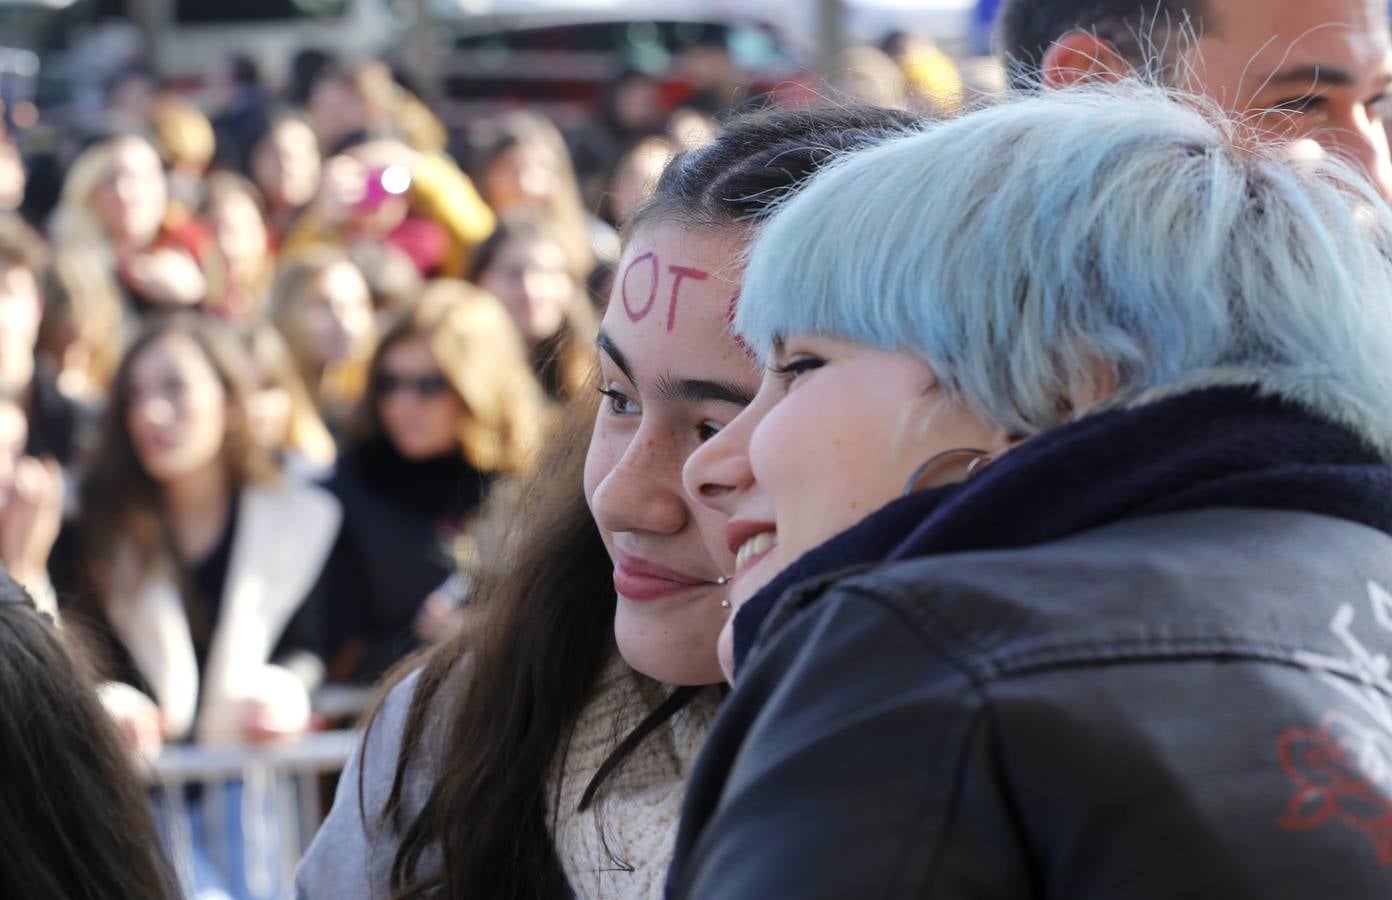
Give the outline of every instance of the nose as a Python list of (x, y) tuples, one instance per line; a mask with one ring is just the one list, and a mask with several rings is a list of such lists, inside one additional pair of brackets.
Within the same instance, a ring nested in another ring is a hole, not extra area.
[(176, 410), (174, 405), (167, 397), (151, 397), (139, 401), (136, 410), (138, 417), (149, 425), (157, 427), (162, 427), (172, 424), (176, 417)]
[(754, 485), (755, 480), (749, 460), (750, 438), (761, 417), (760, 409), (752, 405), (740, 413), (733, 421), (704, 444), (689, 457), (683, 470), (683, 482), (688, 494), (702, 505), (728, 515), (732, 514), (735, 499)]
[(1392, 199), (1392, 157), (1389, 153), (1389, 144), (1387, 132), (1381, 119), (1369, 116), (1366, 107), (1358, 105), (1340, 122), (1320, 137), (1320, 142), (1329, 151), (1341, 156), (1361, 169), (1384, 198)]
[(677, 437), (669, 432), (665, 434), (644, 433), (648, 430), (640, 427), (618, 461), (599, 483), (591, 499), (591, 509), (597, 523), (602, 529), (614, 533), (642, 532), (669, 535), (679, 533), (689, 522), (690, 512), (681, 483), (681, 465), (684, 460), (677, 449)]

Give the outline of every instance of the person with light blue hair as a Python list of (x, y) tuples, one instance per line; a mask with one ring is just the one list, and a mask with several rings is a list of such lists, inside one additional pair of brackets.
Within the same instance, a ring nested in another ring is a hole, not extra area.
[(734, 624), (723, 636), (726, 672), (736, 682), (698, 762), (684, 810), (668, 897), (1276, 898), (1392, 896), (1392, 390), (1392, 213), (1351, 165), (1259, 139), (1209, 101), (1127, 83), (1025, 97), (852, 154), (823, 172), (773, 216), (752, 248), (733, 329), (767, 368), (755, 402), (687, 460), (684, 483), (692, 497), (726, 516)]

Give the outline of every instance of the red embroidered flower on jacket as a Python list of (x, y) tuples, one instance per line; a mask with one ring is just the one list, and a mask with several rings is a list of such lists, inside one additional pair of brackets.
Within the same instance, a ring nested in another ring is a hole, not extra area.
[(1298, 789), (1277, 825), (1284, 830), (1306, 830), (1318, 827), (1332, 820), (1362, 831), (1367, 835), (1383, 865), (1392, 866), (1392, 800), (1370, 779), (1326, 725), (1315, 731), (1292, 729), (1278, 737), (1277, 752), (1282, 769)]

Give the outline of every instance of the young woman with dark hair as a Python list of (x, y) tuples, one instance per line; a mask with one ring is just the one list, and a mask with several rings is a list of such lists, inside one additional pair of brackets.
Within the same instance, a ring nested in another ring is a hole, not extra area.
[(173, 900), (177, 893), (162, 857), (145, 794), (112, 723), (101, 706), (87, 661), (72, 649), (52, 621), (9, 576), (0, 571), (0, 717), (0, 758), (4, 765), (5, 789), (0, 792), (0, 846), (4, 846), (4, 863), (0, 868), (0, 896), (76, 900)]
[[(84, 515), (78, 539), (84, 584), (69, 618), (90, 627), (115, 679), (103, 685), (103, 701), (142, 754), (156, 754), (163, 740), (221, 746), (301, 734), (310, 724), (309, 696), (323, 676), (323, 567), (339, 531), (340, 504), (322, 489), (282, 477), (252, 434), (248, 405), (250, 364), (236, 335), (210, 317), (185, 314), (153, 320), (129, 347), (114, 379), (111, 399), (82, 492)], [(222, 833), (229, 847), (202, 845), (195, 831), (192, 850), (228, 855), (227, 863), (179, 873), (193, 887), (216, 886), (239, 897), (262, 896), (243, 885), (241, 814), (269, 797), (242, 795), (239, 783), (228, 787)], [(203, 796), (189, 795), (186, 813), (201, 813)]]
[(701, 541), (725, 529), (724, 517), (700, 515), (680, 486), (680, 468), (686, 457), (741, 409), (757, 379), (756, 368), (726, 328), (738, 286), (740, 255), (759, 216), (840, 151), (865, 146), (912, 124), (908, 116), (876, 109), (782, 112), (733, 124), (725, 137), (672, 163), (645, 213), (636, 217), (599, 339), (602, 406), (577, 400), (526, 487), (503, 553), (484, 574), (474, 601), (478, 619), (397, 682), (370, 723), (364, 745), (349, 764), (333, 811), (299, 869), (300, 896), (444, 898), (660, 897), (687, 772), (719, 702), (715, 638), (726, 617), (724, 577), (734, 558), (712, 558)]

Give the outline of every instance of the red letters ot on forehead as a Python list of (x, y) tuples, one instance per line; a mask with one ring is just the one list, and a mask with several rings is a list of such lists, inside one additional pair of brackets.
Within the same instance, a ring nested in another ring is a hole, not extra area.
[[(624, 271), (621, 281), (621, 298), (625, 312), (635, 324), (646, 318), (654, 308), (658, 289), (659, 273), (661, 266), (660, 258), (654, 252), (647, 252), (633, 259)], [(666, 332), (674, 331), (680, 287), (684, 279), (705, 280), (709, 277), (709, 272), (680, 265), (669, 265), (666, 270), (674, 276), (670, 298), (666, 326)], [(650, 281), (647, 296), (640, 306), (636, 306), (630, 294), (630, 278), (635, 268), (646, 262), (650, 268)]]

